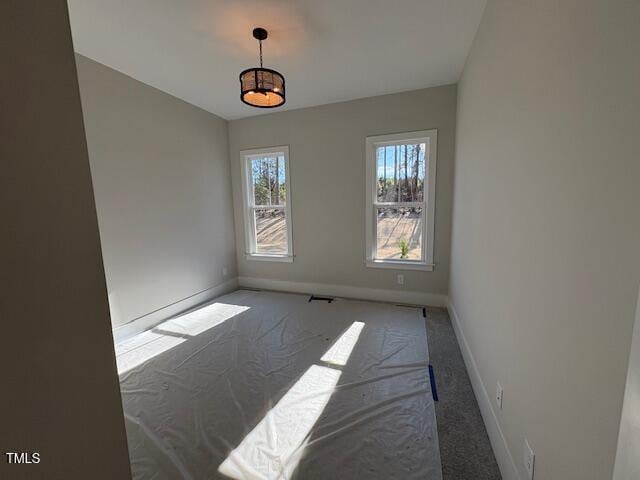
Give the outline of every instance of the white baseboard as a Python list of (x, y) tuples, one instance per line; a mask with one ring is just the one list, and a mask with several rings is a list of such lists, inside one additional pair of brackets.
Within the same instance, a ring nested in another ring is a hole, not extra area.
[(453, 304), (449, 303), (447, 307), (471, 382), (483, 419), (503, 480), (521, 480), (520, 476), (512, 455), (510, 451), (492, 405), (491, 396), (489, 396), (480, 376), (478, 367), (465, 337), (460, 320), (457, 315)]
[(330, 284), (295, 282), (253, 277), (246, 277), (240, 276), (238, 280), (239, 286), (244, 287), (287, 292), (321, 295), (346, 298), (425, 306), (446, 307), (448, 303), (447, 295), (412, 291), (379, 289)]
[(225, 282), (202, 291), (135, 319), (121, 326), (115, 328), (113, 331), (114, 342), (118, 343), (124, 340), (149, 329), (170, 318), (194, 308), (196, 306), (210, 301), (217, 297), (230, 292), (236, 289), (238, 285), (238, 279), (235, 277)]

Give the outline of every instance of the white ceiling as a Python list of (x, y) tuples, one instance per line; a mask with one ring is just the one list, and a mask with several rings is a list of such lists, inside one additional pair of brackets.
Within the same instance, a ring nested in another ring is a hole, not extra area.
[(275, 111), (252, 108), (240, 103), (238, 73), (257, 64), (258, 43), (252, 37), (252, 27), (261, 26), (269, 30), (269, 38), (263, 43), (265, 66), (279, 70), (287, 80), (287, 103), (280, 110), (297, 108), (457, 82), (487, 0), (68, 0), (75, 48), (77, 52), (227, 119), (232, 119)]

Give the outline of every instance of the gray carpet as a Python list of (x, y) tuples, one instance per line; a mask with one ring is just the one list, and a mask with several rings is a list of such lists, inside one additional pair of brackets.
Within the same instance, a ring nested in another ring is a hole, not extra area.
[(426, 326), (430, 359), (435, 375), (439, 400), (435, 404), (442, 470), (444, 480), (495, 480), (501, 477), (459, 347), (447, 311), (439, 308), (427, 308)]

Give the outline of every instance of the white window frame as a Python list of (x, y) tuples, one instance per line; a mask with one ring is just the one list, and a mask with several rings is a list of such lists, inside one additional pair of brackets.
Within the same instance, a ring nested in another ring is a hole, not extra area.
[[(292, 220), (291, 211), (292, 198), (290, 184), (289, 149), (287, 145), (240, 151), (242, 178), (243, 211), (245, 232), (245, 252), (247, 260), (254, 260), (284, 262), (293, 262)], [(285, 178), (286, 198), (285, 205), (281, 206), (265, 205), (254, 205), (254, 198), (253, 185), (248, 166), (253, 159), (274, 154), (283, 154), (285, 165)], [(284, 209), (287, 232), (287, 245), (288, 251), (284, 254), (273, 254), (257, 252), (256, 238), (256, 230), (254, 209), (266, 208)]]
[[(434, 248), (436, 166), (437, 160), (437, 129), (376, 136), (366, 137), (366, 267), (381, 268), (389, 268), (403, 270), (419, 270), (432, 271), (434, 267), (433, 254)], [(377, 202), (377, 193), (376, 147), (386, 145), (402, 145), (424, 143), (428, 146), (428, 153), (425, 157), (425, 173), (427, 177), (424, 194), (422, 202)], [(422, 207), (424, 216), (422, 239), (422, 260), (390, 260), (376, 259), (375, 255), (377, 250), (376, 219), (376, 209), (384, 206)]]

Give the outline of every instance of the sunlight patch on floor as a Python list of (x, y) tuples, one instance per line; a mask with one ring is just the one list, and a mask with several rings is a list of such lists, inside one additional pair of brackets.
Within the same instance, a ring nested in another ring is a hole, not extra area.
[[(218, 469), (220, 473), (237, 480), (285, 480), (290, 479), (304, 452), (311, 430), (329, 401), (342, 373), (341, 369), (316, 365), (312, 365), (305, 373), (229, 455)], [(365, 324), (361, 322), (354, 322), (322, 357), (322, 361), (339, 366), (345, 366)]]
[(219, 468), (221, 473), (238, 480), (264, 480), (289, 479), (301, 457), (303, 444), (311, 429), (323, 411), (341, 375), (340, 371), (332, 368), (312, 365), (276, 405), (266, 415), (260, 422), (229, 455)]
[(155, 329), (173, 333), (194, 336), (204, 332), (249, 309), (247, 306), (219, 303), (213, 303), (213, 304), (203, 307), (158, 325)]
[(351, 353), (357, 342), (361, 332), (365, 324), (362, 322), (354, 322), (349, 328), (333, 345), (325, 354), (321, 359), (321, 361), (334, 365), (341, 366), (345, 366)]
[(115, 348), (118, 375), (121, 375), (159, 355), (204, 332), (224, 322), (249, 309), (247, 306), (219, 303), (214, 303), (159, 324), (150, 330), (143, 332), (117, 344)]

